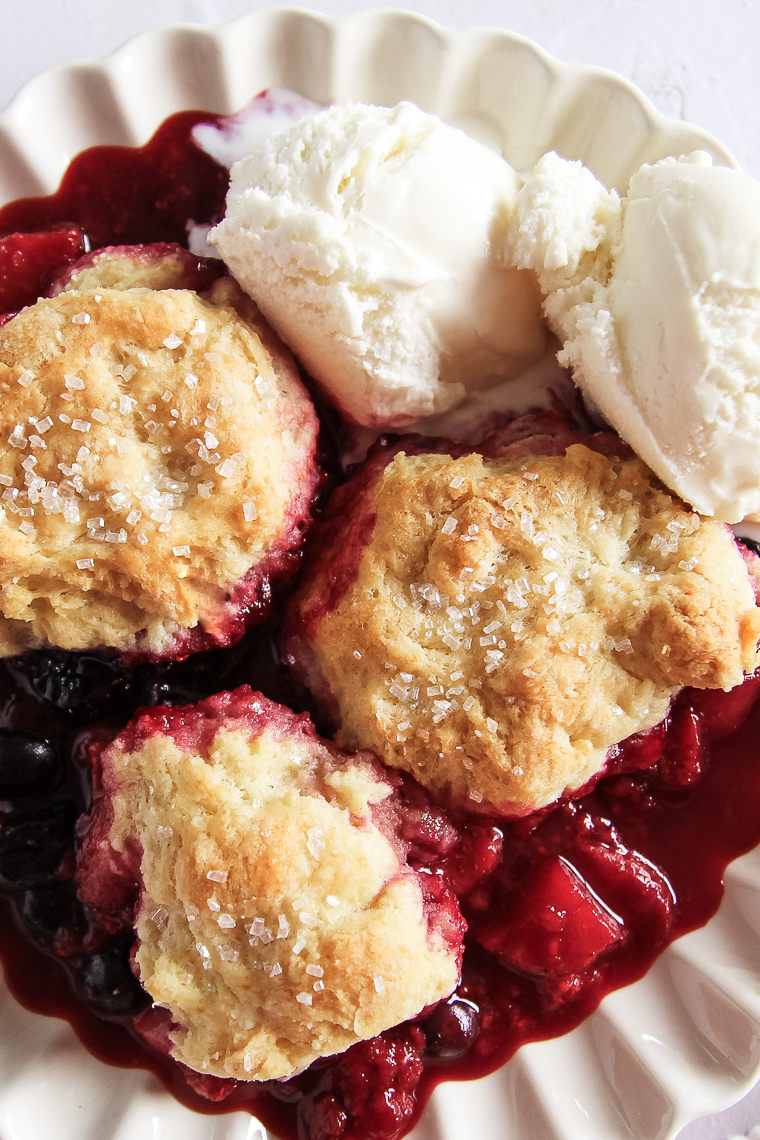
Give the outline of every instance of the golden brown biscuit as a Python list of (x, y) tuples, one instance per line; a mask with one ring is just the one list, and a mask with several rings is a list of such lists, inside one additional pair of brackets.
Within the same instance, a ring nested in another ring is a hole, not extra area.
[(317, 419), (290, 357), (229, 279), (216, 282), (207, 301), (188, 289), (94, 288), (62, 292), (21, 312), (0, 330), (0, 655), (49, 644), (75, 649), (110, 647), (161, 654), (177, 654), (233, 640), (243, 632), (243, 613), (255, 612), (263, 581), (292, 573), (318, 475), (314, 464)]
[(180, 246), (173, 243), (153, 243), (148, 245), (105, 247), (83, 256), (65, 270), (53, 283), (48, 295), (55, 296), (64, 291), (82, 291), (111, 288), (123, 290), (132, 288), (163, 289), (190, 289), (202, 294), (209, 290), (217, 279), (226, 275), (226, 268), (219, 260), (196, 257)]
[(388, 764), (404, 768), (440, 796), (472, 800), (510, 815), (531, 812), (580, 787), (603, 767), (608, 747), (664, 719), (674, 692), (684, 685), (730, 689), (754, 668), (760, 618), (744, 562), (727, 527), (696, 515), (665, 490), (641, 462), (613, 460), (575, 444), (562, 456), (487, 463), (479, 456), (397, 455), (368, 488), (357, 483), (356, 505), (333, 523), (330, 541), (295, 600), (290, 650), (315, 689), (337, 714), (341, 747), (372, 747)]
[(423, 898), (422, 878), (406, 864), (403, 845), (395, 834), (393, 791), (370, 753), (350, 758), (320, 741), (306, 719), (244, 688), (184, 710), (146, 710), (102, 755), (104, 797), (97, 805), (80, 859), (80, 894), (96, 908), (113, 908), (120, 890), (108, 881), (108, 872), (120, 862), (133, 868), (142, 885), (134, 923), (139, 940), (135, 960), (143, 986), (173, 1016), (173, 1056), (197, 1071), (244, 1080), (278, 1079), (395, 1025), (451, 993), (458, 981), (463, 924), (452, 896), (447, 898), (442, 920)]

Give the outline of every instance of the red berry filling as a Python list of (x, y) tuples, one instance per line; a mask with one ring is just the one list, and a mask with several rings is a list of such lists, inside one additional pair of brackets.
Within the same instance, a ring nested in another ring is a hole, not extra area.
[(191, 139), (191, 128), (198, 122), (218, 121), (219, 116), (190, 110), (168, 118), (144, 147), (98, 146), (85, 151), (71, 163), (56, 194), (42, 198), (22, 199), (4, 206), (0, 212), (0, 233), (31, 232), (62, 224), (76, 223), (87, 236), (91, 249), (120, 244), (146, 244), (163, 241), (185, 243), (188, 220), (201, 224), (218, 219), (223, 211), (228, 179), (227, 171), (197, 147)]
[[(753, 744), (758, 728), (757, 679), (728, 694), (683, 691), (665, 725), (622, 743), (610, 761), (611, 773), (579, 799), (537, 816), (506, 824), (475, 818), (449, 819), (408, 777), (388, 774), (398, 791), (381, 824), (391, 830), (426, 884), (426, 897), (440, 927), (454, 942), (462, 926), (446, 886), (453, 885), (470, 927), (461, 984), (452, 999), (397, 1030), (313, 1067), (284, 1085), (255, 1089), (192, 1073), (165, 1059), (166, 1024), (143, 1012), (145, 999), (129, 968), (130, 946), (125, 930), (135, 898), (136, 853), (112, 867), (105, 837), (92, 831), (85, 841), (93, 855), (88, 890), (94, 910), (83, 910), (71, 886), (73, 819), (83, 806), (75, 745), (83, 723), (95, 725), (101, 708), (117, 724), (128, 718), (130, 702), (176, 694), (177, 706), (146, 709), (131, 727), (131, 744), (156, 732), (169, 732), (190, 747), (219, 715), (255, 717), (253, 707), (234, 693), (210, 697), (200, 709), (181, 707), (192, 689), (198, 696), (220, 676), (227, 654), (274, 695), (287, 676), (272, 665), (263, 631), (248, 635), (240, 647), (184, 664), (141, 666), (112, 691), (94, 667), (67, 675), (62, 655), (52, 656), (50, 678), (20, 670), (25, 661), (3, 664), (4, 707), (9, 710), (5, 793), (13, 802), (0, 830), (0, 874), (29, 938), (72, 972), (80, 1006), (60, 996), (65, 990), (6, 926), (3, 952), (14, 986), (28, 1004), (67, 1014), (98, 1055), (153, 1067), (185, 1103), (230, 1109), (247, 1103), (284, 1137), (392, 1138), (412, 1124), (430, 1087), (443, 1076), (483, 1074), (502, 1062), (522, 1042), (565, 1031), (590, 1012), (608, 989), (639, 977), (666, 941), (707, 918), (718, 902), (724, 861), (759, 839), (760, 786)], [(95, 1031), (86, 1010), (133, 1027), (142, 1046)], [(731, 825), (714, 817), (716, 800), (731, 804)], [(17, 687), (21, 676), (35, 679), (35, 686)], [(60, 757), (71, 756), (62, 779)], [(709, 828), (713, 847), (703, 841)]]
[[(580, 1022), (608, 991), (642, 975), (668, 940), (707, 921), (719, 904), (726, 862), (760, 841), (760, 774), (757, 763), (760, 679), (752, 678), (731, 693), (685, 690), (664, 725), (623, 742), (610, 752), (606, 776), (571, 803), (509, 825), (463, 816), (454, 821), (425, 803), (413, 782), (396, 777), (398, 805), (386, 819), (425, 880), (430, 905), (456, 938), (457, 910), (447, 904), (446, 883), (452, 883), (470, 927), (460, 987), (450, 1001), (285, 1083), (258, 1089), (191, 1073), (165, 1058), (168, 1026), (164, 1013), (146, 1009), (146, 998), (133, 976), (123, 918), (135, 901), (137, 852), (115, 867), (106, 864), (104, 833), (87, 836), (93, 850), (92, 909), (84, 909), (73, 887), (74, 819), (91, 807), (92, 792), (82, 760), (88, 742), (112, 738), (141, 705), (184, 705), (245, 681), (295, 709), (311, 704), (276, 655), (277, 621), (273, 619), (238, 645), (182, 663), (122, 663), (96, 654), (36, 653), (0, 663), (0, 700), (5, 728), (0, 740), (0, 880), (4, 895), (0, 947), (11, 986), (27, 1007), (68, 1017), (90, 1050), (113, 1063), (151, 1068), (184, 1104), (205, 1112), (249, 1107), (287, 1140), (392, 1140), (412, 1125), (437, 1079), (483, 1075), (505, 1061), (521, 1043), (564, 1032)], [(82, 230), (94, 247), (125, 242), (184, 241), (186, 221), (211, 221), (222, 208), (227, 173), (191, 144), (190, 127), (208, 115), (189, 113), (169, 119), (146, 148), (96, 148), (74, 161), (57, 196), (13, 204), (1, 211), (2, 232), (69, 227), (5, 240), (0, 249), (0, 279), (6, 312), (36, 299), (58, 272), (84, 252)], [(550, 413), (539, 413), (503, 426), (486, 439), (487, 455), (517, 456), (575, 441)], [(341, 595), (372, 521), (368, 513), (328, 573), (321, 605), (329, 609)], [(167, 708), (143, 714), (140, 731), (203, 732), (202, 717)], [(361, 480), (334, 496), (335, 508), (370, 485), (372, 473), (392, 455), (395, 441), (383, 441)], [(616, 436), (585, 439), (586, 444), (624, 454)], [(260, 604), (242, 583), (240, 608)], [(110, 909), (112, 923), (93, 920)]]

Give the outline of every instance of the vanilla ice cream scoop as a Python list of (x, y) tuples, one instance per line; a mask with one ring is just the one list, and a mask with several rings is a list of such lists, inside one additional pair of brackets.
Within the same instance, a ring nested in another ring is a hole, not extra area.
[(519, 375), (543, 354), (546, 339), (534, 277), (503, 263), (503, 244), (521, 181), (502, 157), (408, 102), (391, 109), (355, 104), (330, 107), (262, 142), (233, 168), (225, 218), (209, 235), (233, 273), (346, 417), (373, 427), (400, 426), (442, 412), (462, 401), (468, 389), (482, 390)]
[(713, 166), (709, 154), (699, 153), (644, 166), (632, 177), (626, 199), (606, 190), (588, 170), (553, 155), (544, 156), (523, 188), (508, 242), (514, 264), (535, 269), (546, 297), (545, 309), (551, 325), (566, 344), (560, 360), (571, 365), (577, 382), (606, 418), (667, 485), (699, 511), (731, 523), (760, 513), (760, 184), (736, 170)]

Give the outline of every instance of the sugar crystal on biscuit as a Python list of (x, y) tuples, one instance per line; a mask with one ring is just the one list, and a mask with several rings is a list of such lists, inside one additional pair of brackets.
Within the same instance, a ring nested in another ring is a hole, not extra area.
[[(565, 469), (563, 456), (532, 461), (531, 471), (517, 470), (523, 490), (514, 489), (515, 464), (489, 467), (476, 455), (453, 461), (444, 456), (398, 455), (389, 462), (365, 508), (378, 512), (371, 541), (372, 555), (362, 561), (348, 602), (324, 613), (309, 651), (322, 690), (326, 682), (341, 708), (340, 741), (376, 747), (387, 762), (410, 769), (423, 782), (466, 796), (473, 789), (496, 805), (502, 800), (538, 807), (557, 795), (539, 789), (535, 770), (541, 749), (526, 743), (542, 729), (537, 707), (551, 707), (570, 734), (567, 761), (578, 764), (576, 780), (591, 772), (592, 741), (600, 732), (600, 723), (574, 725), (573, 713), (562, 712), (604, 653), (603, 675), (616, 684), (640, 686), (641, 701), (611, 697), (609, 715), (600, 718), (611, 743), (656, 721), (655, 679), (636, 679), (641, 664), (634, 665), (629, 682), (613, 671), (627, 659), (673, 660), (670, 648), (666, 654), (624, 635), (646, 620), (646, 599), (616, 587), (608, 597), (631, 611), (613, 640), (626, 648), (601, 649), (607, 615), (595, 597), (613, 562), (606, 550), (621, 558), (623, 571), (636, 575), (639, 554), (656, 534), (663, 537), (653, 544), (658, 558), (669, 558), (697, 533), (680, 506), (646, 481), (638, 465), (597, 456), (588, 460), (594, 475), (575, 478), (584, 448), (576, 448), (577, 454)], [(450, 656), (449, 674), (461, 663), (469, 679), (461, 695), (449, 690), (427, 706), (415, 700), (409, 686), (399, 682), (413, 644), (423, 663), (430, 654)], [(754, 649), (751, 628), (757, 621), (747, 580), (735, 597), (737, 635), (727, 631), (725, 650), (732, 669)], [(474, 555), (464, 567), (451, 526), (450, 489), (453, 478), (467, 479), (466, 513), (457, 526)], [(496, 739), (493, 724), (498, 728), (501, 777), (478, 744), (454, 764), (454, 742)], [(396, 613), (375, 647), (361, 631), (370, 626), (375, 637), (385, 626), (363, 611), (365, 596), (374, 611), (393, 605)], [(400, 672), (376, 694), (373, 672), (391, 650)], [(352, 657), (353, 681), (341, 689), (336, 681), (334, 652)], [(545, 668), (553, 653), (559, 662), (576, 661), (562, 687)], [(606, 499), (611, 470), (618, 485), (631, 489), (632, 500)], [(666, 569), (652, 566), (656, 579), (633, 578), (630, 589), (656, 589)], [(736, 557), (721, 531), (713, 536), (715, 558)], [(519, 720), (502, 720), (498, 707), (520, 708)], [(668, 683), (660, 700), (661, 717), (677, 684)], [(597, 527), (575, 530), (574, 509)], [(541, 571), (546, 559), (562, 564), (564, 573)], [(435, 596), (446, 599), (435, 622), (430, 619)], [(513, 777), (522, 785), (537, 787), (523, 802)], [(419, 501), (413, 481), (403, 483), (407, 473), (420, 472)], [(523, 751), (534, 753), (531, 765), (513, 762)], [(317, 577), (302, 588), (312, 597), (318, 597)], [(386, 541), (395, 559), (386, 565), (381, 552)], [(569, 545), (569, 531), (583, 535), (577, 549)], [(618, 517), (626, 528), (622, 545), (617, 538)], [(393, 541), (385, 537), (386, 519), (392, 519)], [(709, 589), (724, 587), (712, 570)], [(603, 763), (606, 747), (600, 745), (595, 763)], [(684, 571), (673, 560), (667, 575)], [(325, 642), (321, 630), (340, 631)], [(564, 501), (557, 507), (557, 481)], [(517, 610), (518, 621), (502, 620)], [(405, 504), (402, 516), (392, 504)], [(691, 619), (701, 621), (699, 605)], [(643, 512), (638, 523), (630, 511)], [(494, 516), (506, 525), (493, 527)]]

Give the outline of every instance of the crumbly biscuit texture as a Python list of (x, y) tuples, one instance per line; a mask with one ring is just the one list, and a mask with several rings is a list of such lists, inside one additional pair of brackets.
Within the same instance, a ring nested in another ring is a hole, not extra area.
[[(727, 527), (694, 514), (667, 492), (639, 461), (617, 461), (575, 444), (564, 455), (504, 463), (484, 462), (480, 456), (396, 455), (343, 523), (333, 520), (333, 560), (328, 549), (296, 599), (290, 649), (340, 718), (337, 740), (344, 747), (371, 747), (389, 764), (406, 769), (438, 794), (518, 815), (539, 808), (578, 788), (603, 767), (608, 747), (663, 720), (674, 692), (685, 685), (731, 689), (755, 666), (760, 617), (744, 562)], [(355, 565), (340, 567), (340, 582), (332, 566), (353, 541)]]
[(148, 245), (106, 247), (84, 255), (71, 265), (53, 282), (48, 295), (55, 296), (64, 291), (83, 291), (108, 288), (124, 290), (133, 288), (164, 289), (192, 289), (200, 293), (210, 289), (215, 280), (224, 275), (224, 267), (217, 261), (195, 257), (182, 247), (174, 243), (153, 243)]
[(256, 729), (233, 716), (193, 744), (179, 733), (149, 735), (129, 752), (117, 740), (105, 755), (104, 774), (113, 790), (110, 841), (116, 851), (128, 852), (137, 838), (142, 849), (142, 892), (136, 917), (138, 940), (136, 967), (145, 988), (173, 1017), (174, 1057), (199, 1072), (245, 1080), (279, 1079), (294, 1074), (317, 1058), (339, 1052), (402, 1021), (449, 994), (458, 982), (461, 945), (454, 947), (427, 916), (418, 877), (400, 858), (396, 844), (373, 821), (373, 813), (392, 793), (372, 756), (347, 758), (297, 726), (304, 721), (287, 712), (285, 723)]
[(246, 316), (255, 321), (254, 308), (229, 281), (219, 281), (205, 301), (189, 289), (99, 288), (66, 291), (26, 309), (0, 330), (0, 655), (47, 643), (74, 649), (105, 646), (128, 650), (138, 642), (151, 652), (164, 652), (182, 631), (200, 625), (213, 634), (227, 621), (229, 588), (259, 565), (270, 551), (301, 540), (294, 525), (306, 517), (315, 482), (316, 417), (287, 350), (265, 345)]

